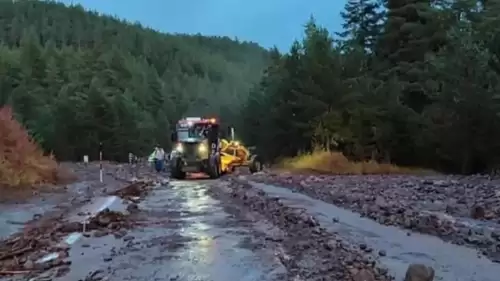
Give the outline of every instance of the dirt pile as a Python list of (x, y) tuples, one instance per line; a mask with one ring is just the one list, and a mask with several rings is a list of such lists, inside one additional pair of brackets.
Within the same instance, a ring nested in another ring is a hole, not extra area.
[(113, 195), (120, 197), (124, 199), (130, 199), (139, 198), (146, 195), (153, 183), (152, 181), (139, 181), (141, 182), (136, 182), (129, 185), (115, 192), (111, 193)]
[(409, 230), (416, 231), (440, 237), (444, 240), (461, 245), (467, 245), (475, 248), (494, 261), (500, 262), (500, 192), (498, 188), (500, 180), (492, 180), (486, 177), (479, 176), (463, 177), (452, 177), (436, 176), (432, 177), (398, 176), (317, 176), (282, 173), (270, 173), (251, 176), (251, 180), (278, 185), (303, 193), (320, 200), (355, 211), (380, 223), (388, 225), (396, 225)]
[(251, 212), (258, 213), (286, 233), (280, 244), (284, 247), (276, 255), (296, 280), (360, 280), (375, 281), (391, 280), (386, 269), (378, 267), (375, 260), (365, 255), (364, 251), (345, 242), (341, 239), (329, 233), (320, 225), (316, 219), (303, 211), (285, 206), (278, 198), (269, 197), (265, 192), (254, 189), (243, 181), (231, 177), (227, 179), (230, 183), (229, 188), (225, 189), (215, 186), (212, 190), (214, 196), (219, 197), (227, 196), (234, 202)]
[(24, 128), (13, 117), (12, 111), (9, 107), (0, 108), (0, 187), (7, 187), (30, 186), (41, 184), (52, 184), (56, 183), (63, 178), (71, 178), (67, 171), (63, 172), (55, 160), (51, 157), (44, 155), (42, 150), (38, 146), (31, 138)]

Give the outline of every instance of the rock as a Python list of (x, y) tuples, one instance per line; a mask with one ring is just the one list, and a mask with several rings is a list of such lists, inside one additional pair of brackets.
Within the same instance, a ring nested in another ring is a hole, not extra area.
[(26, 270), (30, 270), (34, 269), (35, 264), (34, 263), (32, 260), (29, 260), (25, 262), (24, 265), (23, 265)]
[(69, 222), (71, 223), (67, 223), (60, 226), (60, 231), (65, 233), (74, 232), (78, 232), (82, 230), (82, 226), (80, 223), (76, 222)]
[(376, 279), (373, 273), (370, 271), (366, 269), (360, 269), (353, 277), (353, 281), (375, 281)]
[(108, 232), (106, 231), (99, 230), (94, 233), (94, 237), (98, 238), (101, 237), (108, 235)]
[(433, 268), (431, 267), (426, 266), (422, 264), (411, 264), (407, 269), (404, 281), (433, 281), (435, 273)]
[(474, 205), (471, 209), (470, 213), (470, 217), (474, 218), (475, 219), (481, 219), (485, 218), (485, 211), (484, 207), (483, 207), (479, 205)]
[(434, 185), (438, 187), (446, 187), (450, 186), (450, 182), (443, 180), (436, 180), (433, 182), (433, 186)]
[(101, 215), (100, 214), (97, 218), (97, 222), (99, 225), (104, 227), (109, 225), (111, 221), (111, 219), (109, 217)]
[(375, 205), (380, 208), (384, 208), (388, 206), (388, 204), (386, 200), (381, 196), (377, 196), (375, 200)]
[(379, 256), (383, 256), (382, 257), (386, 256), (386, 251), (384, 250), (380, 250), (379, 252)]
[(133, 236), (127, 236), (123, 237), (124, 242), (125, 241), (129, 241), (135, 239), (135, 237)]
[(491, 237), (495, 239), (495, 240), (500, 242), (500, 231), (494, 231), (491, 233)]
[(471, 235), (473, 236), (469, 236), (465, 238), (465, 241), (470, 244), (478, 244), (482, 241), (481, 240), (477, 235)]

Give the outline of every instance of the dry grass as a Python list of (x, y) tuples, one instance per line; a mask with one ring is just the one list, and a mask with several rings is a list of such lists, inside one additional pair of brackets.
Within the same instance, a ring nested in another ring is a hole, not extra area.
[(281, 167), (287, 170), (302, 171), (307, 171), (328, 174), (351, 175), (374, 174), (426, 174), (431, 172), (423, 169), (401, 167), (391, 164), (379, 163), (375, 161), (353, 162), (348, 160), (343, 154), (338, 152), (322, 151), (319, 150), (312, 153), (305, 154), (292, 158), (286, 159), (281, 163)]
[(14, 119), (10, 107), (0, 108), (0, 186), (7, 187), (23, 187), (27, 186), (31, 187), (41, 184), (54, 184), (60, 181), (64, 177), (65, 181), (71, 177), (68, 171), (63, 171), (59, 166), (52, 156), (46, 156), (21, 125)]

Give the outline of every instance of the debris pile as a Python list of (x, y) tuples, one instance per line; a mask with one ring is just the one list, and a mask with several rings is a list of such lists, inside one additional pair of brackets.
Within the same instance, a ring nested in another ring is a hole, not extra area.
[(106, 209), (101, 212), (96, 216), (91, 219), (87, 226), (89, 230), (105, 229), (109, 231), (117, 231), (125, 228), (129, 228), (133, 227), (133, 222), (124, 214), (120, 212), (113, 211)]
[(154, 187), (154, 181), (150, 180), (146, 181), (142, 181), (138, 181), (127, 186), (117, 191), (112, 193), (112, 194), (121, 198), (133, 201), (137, 201), (146, 195), (149, 190), (153, 185)]
[(299, 280), (355, 280), (378, 281), (391, 280), (386, 268), (380, 267), (372, 257), (366, 255), (365, 251), (344, 241), (338, 237), (327, 232), (314, 217), (309, 215), (302, 210), (291, 208), (283, 204), (279, 198), (273, 198), (260, 190), (252, 189), (250, 185), (234, 178), (229, 178), (230, 188), (224, 189), (215, 187), (211, 190), (216, 197), (229, 196), (236, 203), (249, 210), (263, 216), (287, 234), (281, 244), (284, 248), (277, 253), (277, 257), (286, 268), (289, 273)]
[[(63, 242), (71, 233), (83, 233), (84, 237), (92, 234), (97, 237), (113, 234), (118, 237), (122, 237), (126, 235), (126, 230), (135, 226), (128, 216), (122, 213), (113, 211), (107, 209), (90, 219), (89, 223), (71, 222), (67, 222), (60, 218), (47, 219), (43, 221), (35, 222), (22, 232), (12, 236), (0, 242), (0, 268), (4, 271), (0, 271), (0, 274), (22, 274), (43, 271), (53, 267), (68, 264), (65, 260), (68, 256), (69, 246)], [(43, 257), (52, 253), (57, 253), (58, 258), (47, 262), (37, 262)]]
[(460, 245), (466, 245), (477, 249), (493, 261), (500, 262), (500, 194), (498, 187), (500, 182), (480, 176), (460, 177), (443, 177), (391, 176), (317, 176), (293, 174), (270, 174), (251, 175), (250, 180), (279, 185), (300, 192), (317, 199), (357, 212), (382, 224), (399, 226), (406, 229), (440, 237), (444, 240)]
[(61, 221), (56, 219), (51, 221), (46, 221), (40, 222), (26, 229), (21, 233), (12, 236), (7, 239), (0, 242), (0, 268), (5, 271), (1, 274), (16, 274), (27, 273), (33, 271), (45, 270), (47, 266), (61, 265), (64, 262), (62, 260), (58, 260), (48, 265), (35, 263), (41, 257), (52, 252), (59, 252), (61, 257), (67, 257), (67, 250), (65, 247), (57, 246), (57, 244), (66, 233), (57, 231), (61, 225)]

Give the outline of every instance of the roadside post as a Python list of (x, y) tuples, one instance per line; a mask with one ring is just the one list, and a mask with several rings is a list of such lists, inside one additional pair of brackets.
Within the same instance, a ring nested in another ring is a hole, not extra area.
[(129, 152), (128, 156), (129, 164), (129, 172), (132, 176), (133, 177), (137, 177), (138, 175), (138, 170), (137, 172), (138, 167), (138, 163), (137, 158), (133, 153)]
[(102, 142), (100, 142), (99, 145), (99, 159), (100, 175), (100, 182), (103, 183), (103, 169), (102, 160), (103, 156), (102, 149)]
[(89, 159), (88, 155), (84, 155), (83, 157), (83, 161), (85, 166), (88, 166), (89, 160)]

